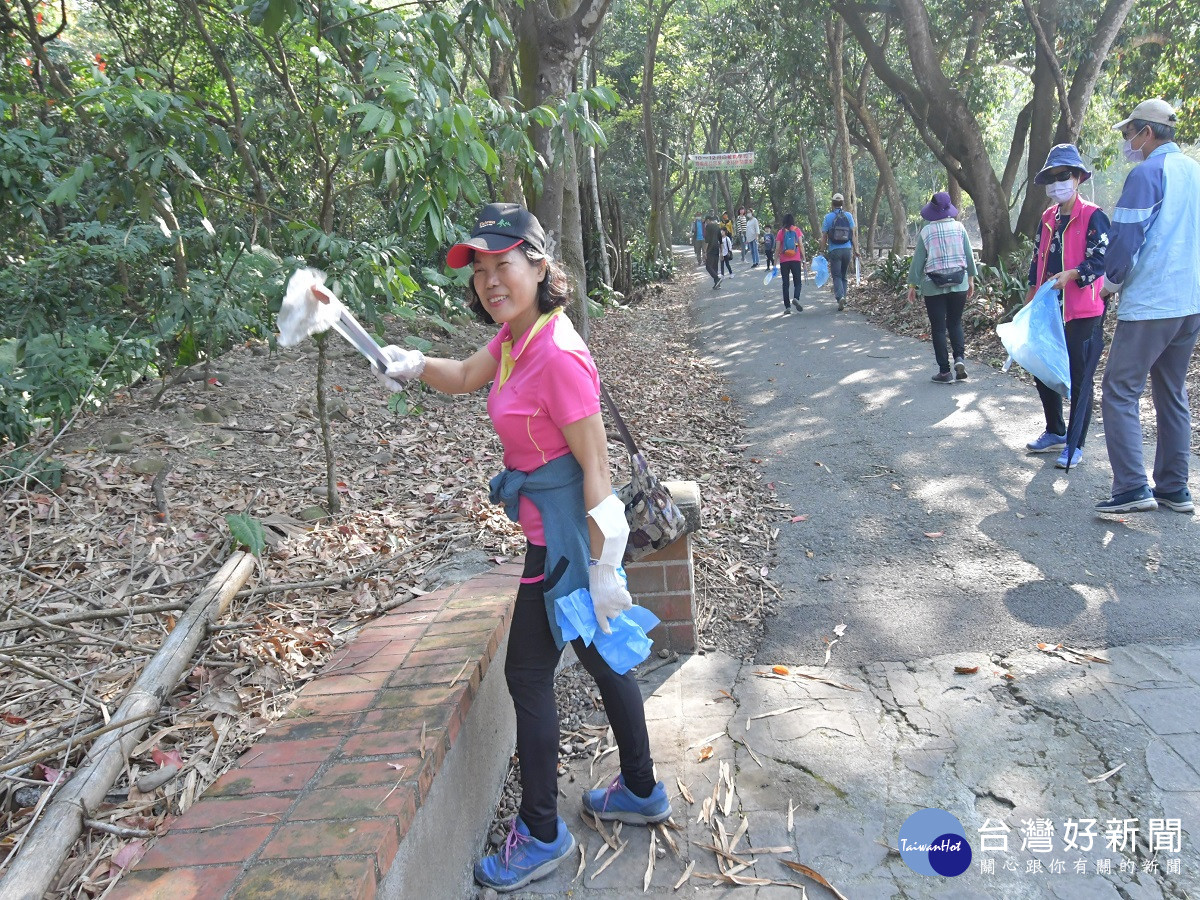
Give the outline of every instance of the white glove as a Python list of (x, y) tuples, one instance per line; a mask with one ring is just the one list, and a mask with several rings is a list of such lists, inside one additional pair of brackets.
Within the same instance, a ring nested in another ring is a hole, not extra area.
[(615, 566), (602, 563), (589, 565), (589, 589), (598, 626), (603, 633), (611, 634), (610, 621), (614, 619), (622, 612), (632, 607), (633, 603), (624, 581), (618, 573)]
[(389, 345), (380, 351), (388, 361), (387, 369), (383, 373), (373, 366), (373, 371), (378, 382), (389, 391), (396, 392), (403, 390), (404, 382), (420, 377), (425, 368), (426, 358), (420, 351), (401, 348), (396, 345)]

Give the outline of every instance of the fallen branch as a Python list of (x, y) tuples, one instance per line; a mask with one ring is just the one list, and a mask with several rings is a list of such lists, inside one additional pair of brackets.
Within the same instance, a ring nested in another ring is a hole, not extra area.
[(147, 830), (127, 827), (99, 821), (92, 819), (84, 819), (83, 824), (86, 828), (123, 838), (132, 839), (143, 839), (153, 837), (154, 833)]
[(0, 653), (0, 662), (23, 670), (39, 678), (46, 680), (63, 688), (74, 694), (79, 694), (83, 701), (103, 710), (105, 705), (95, 697), (89, 697), (84, 689), (34, 665), (13, 657), (4, 653)]
[[(130, 617), (139, 615), (186, 609), (188, 604), (185, 600), (117, 609), (94, 610), (40, 617), (34, 621), (45, 626), (59, 625), (104, 619)], [(7, 622), (0, 624), (0, 633), (31, 628), (35, 626), (20, 622)], [(25, 614), (23, 610), (17, 610), (18, 613)]]
[[(43, 897), (82, 831), (87, 811), (98, 807), (110, 787), (125, 768), (129, 754), (146, 730), (144, 722), (105, 735), (45, 809), (43, 817), (27, 835), (0, 884), (0, 900), (28, 900)], [(214, 614), (222, 615), (232, 598), (254, 569), (254, 556), (236, 551), (196, 598), (142, 672), (114, 715), (114, 719), (150, 718), (157, 714), (165, 698), (189, 669), (194, 654)]]

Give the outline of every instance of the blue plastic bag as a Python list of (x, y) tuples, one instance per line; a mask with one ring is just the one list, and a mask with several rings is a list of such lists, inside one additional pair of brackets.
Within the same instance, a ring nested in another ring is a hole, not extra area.
[(827, 259), (822, 255), (819, 254), (814, 257), (812, 262), (815, 279), (815, 283), (818, 288), (822, 287), (828, 281), (830, 274)]
[(646, 634), (661, 622), (650, 610), (635, 605), (610, 622), (611, 634), (606, 634), (599, 629), (588, 589), (582, 588), (556, 600), (556, 619), (566, 641), (581, 637), (585, 645), (594, 645), (600, 654), (615, 672), (623, 674), (648, 657), (653, 643)]
[(1048, 281), (1037, 290), (1031, 300), (1016, 314), (1011, 322), (998, 324), (996, 330), (1002, 343), (1009, 353), (1009, 361), (1004, 367), (1005, 371), (1014, 360), (1042, 382), (1065, 398), (1070, 399), (1070, 368), (1066, 345), (1064, 325), (1058, 299), (1059, 291), (1053, 287), (1053, 281)]

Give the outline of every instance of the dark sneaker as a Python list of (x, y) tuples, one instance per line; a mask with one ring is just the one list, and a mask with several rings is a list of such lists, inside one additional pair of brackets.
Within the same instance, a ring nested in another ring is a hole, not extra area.
[(1151, 511), (1157, 508), (1158, 504), (1149, 487), (1144, 486), (1112, 497), (1095, 505), (1095, 511), (1098, 515), (1115, 514), (1121, 514), (1131, 512)]
[(1026, 448), (1031, 452), (1040, 453), (1048, 452), (1065, 448), (1066, 442), (1066, 435), (1059, 435), (1046, 431), (1041, 434), (1038, 438), (1026, 444)]
[(1075, 448), (1072, 454), (1068, 465), (1067, 451), (1065, 447), (1058, 457), (1055, 463), (1056, 468), (1063, 469), (1072, 469), (1078, 467), (1082, 461), (1082, 452), (1081, 448)]
[(837, 301), (837, 309), (840, 311), (844, 311), (845, 307), (845, 302), (844, 298)]
[(544, 843), (531, 836), (522, 820), (518, 817), (513, 820), (507, 840), (498, 853), (481, 859), (474, 865), (474, 877), (479, 884), (493, 889), (500, 893), (515, 891), (535, 880), (550, 874), (561, 861), (571, 856), (577, 845), (562, 818), (558, 817), (556, 839), (550, 843)]
[(931, 377), (932, 382), (947, 384), (951, 383), (955, 380), (953, 374), (948, 371), (946, 372), (940, 372)]
[(670, 817), (672, 810), (663, 782), (657, 782), (649, 798), (636, 797), (625, 785), (622, 775), (618, 775), (607, 788), (584, 791), (582, 803), (583, 809), (598, 818), (608, 821), (621, 821), (628, 824), (645, 825), (661, 822)]
[(954, 368), (956, 375), (956, 380), (966, 380), (968, 376), (966, 371), (965, 362), (962, 357), (957, 357), (954, 362)]
[(1152, 493), (1158, 505), (1180, 513), (1193, 513), (1194, 505), (1189, 491), (1186, 487), (1178, 491), (1170, 493), (1162, 492), (1156, 489)]
[(798, 302), (794, 302), (792, 309), (797, 313), (804, 311), (803, 308)]

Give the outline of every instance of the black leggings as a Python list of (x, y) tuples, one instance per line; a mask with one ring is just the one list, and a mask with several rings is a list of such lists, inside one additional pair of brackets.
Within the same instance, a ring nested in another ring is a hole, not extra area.
[[(505, 675), (516, 713), (517, 747), (520, 762), (522, 797), (518, 815), (538, 840), (552, 841), (556, 835), (557, 819), (559, 724), (554, 688), (555, 669), (560, 655), (547, 618), (541, 581), (520, 584), (515, 604), (505, 665)], [(638, 796), (649, 796), (655, 785), (642, 697), (633, 671), (618, 676), (593, 647), (577, 639), (571, 643), (581, 663), (597, 683), (619, 750), (621, 771), (627, 787)], [(528, 579), (543, 575), (547, 548), (531, 544), (527, 546), (523, 578)]]
[[(1071, 391), (1071, 419), (1076, 416), (1077, 405), (1081, 399), (1084, 360), (1084, 343), (1090, 338), (1097, 322), (1103, 320), (1103, 316), (1073, 319), (1065, 323), (1065, 336), (1070, 369)], [(1043, 407), (1047, 431), (1059, 435), (1067, 434), (1068, 429), (1063, 417), (1063, 404), (1061, 395), (1035, 378), (1035, 382)], [(1077, 447), (1083, 448), (1090, 422), (1093, 404), (1084, 403), (1078, 410), (1085, 416), (1081, 422)]]

